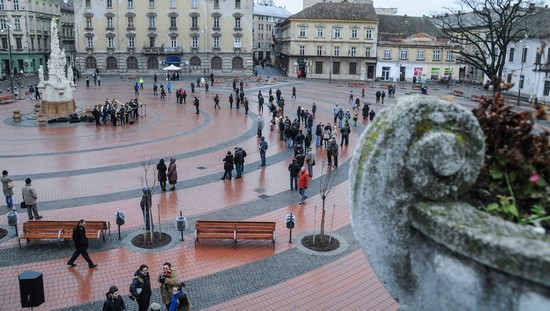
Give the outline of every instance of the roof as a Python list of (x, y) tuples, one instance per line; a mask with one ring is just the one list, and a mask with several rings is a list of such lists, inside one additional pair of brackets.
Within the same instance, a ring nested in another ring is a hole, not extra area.
[(63, 11), (74, 11), (74, 1), (72, 0), (67, 0), (66, 4), (65, 1), (60, 1), (60, 9)]
[(310, 19), (333, 20), (371, 21), (377, 21), (378, 17), (372, 4), (373, 3), (350, 3), (346, 1), (337, 3), (325, 2), (321, 3), (317, 3), (309, 7), (290, 17), (292, 19)]
[(255, 4), (254, 7), (253, 11), (253, 15), (259, 15), (273, 17), (283, 18), (287, 18), (293, 14), (286, 9), (287, 8), (271, 6), (259, 5)]
[(379, 24), (378, 33), (380, 41), (400, 41), (403, 39), (415, 36), (418, 37), (421, 33), (424, 37), (427, 35), (436, 38), (442, 38), (446, 35), (438, 28), (426, 17), (418, 17), (403, 15), (405, 16), (397, 15), (379, 15)]

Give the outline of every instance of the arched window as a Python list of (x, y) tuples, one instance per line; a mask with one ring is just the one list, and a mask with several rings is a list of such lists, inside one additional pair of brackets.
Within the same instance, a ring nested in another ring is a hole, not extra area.
[(97, 68), (96, 59), (94, 57), (90, 56), (89, 55), (86, 59), (85, 63), (86, 69), (93, 69)]
[(109, 70), (117, 69), (117, 61), (115, 57), (114, 57), (111, 56), (106, 59), (106, 69)]
[(153, 57), (149, 58), (147, 63), (148, 69), (158, 69), (158, 62), (157, 58)]
[(242, 70), (243, 68), (243, 62), (242, 58), (238, 57), (234, 57), (232, 61), (232, 69), (235, 70)]
[(138, 68), (138, 60), (134, 57), (128, 57), (127, 60), (127, 69), (132, 70), (137, 70)]
[(190, 60), (190, 65), (191, 69), (201, 69), (201, 62), (200, 58), (196, 57), (192, 57)]
[(221, 70), (222, 68), (222, 60), (221, 58), (216, 56), (211, 59), (211, 69), (217, 70)]

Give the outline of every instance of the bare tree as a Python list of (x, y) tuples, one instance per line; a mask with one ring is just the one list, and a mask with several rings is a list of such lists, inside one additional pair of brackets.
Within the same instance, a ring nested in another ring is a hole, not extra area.
[(459, 61), (478, 69), (488, 77), (495, 93), (499, 90), (508, 49), (510, 43), (523, 39), (527, 33), (526, 20), (531, 15), (531, 10), (524, 8), (526, 1), (520, 0), (457, 0), (458, 9), (446, 9), (448, 13), (434, 17), (433, 22), (447, 35), (450, 42), (455, 46), (462, 46), (462, 49), (453, 51), (459, 54)]
[[(146, 239), (147, 231), (147, 221), (150, 225), (150, 229), (149, 231), (151, 244), (153, 241), (154, 237), (152, 207), (152, 197), (156, 189), (157, 177), (156, 168), (153, 163), (151, 159), (147, 160), (142, 160), (142, 165), (144, 172), (141, 178), (142, 184), (145, 189), (143, 195), (141, 204), (144, 211), (143, 215), (144, 219), (144, 242)], [(158, 209), (159, 217), (160, 217), (160, 206)], [(159, 220), (159, 229), (160, 227), (160, 219)], [(153, 164), (152, 170), (150, 169)]]
[[(325, 209), (326, 200), (333, 186), (336, 177), (338, 172), (336, 169), (329, 166), (329, 172), (319, 177), (319, 181), (320, 185), (319, 191), (322, 201), (322, 208), (320, 228), (320, 241), (322, 245), (325, 235), (325, 223), (326, 207)], [(322, 166), (322, 170), (324, 171), (327, 162), (323, 161)], [(315, 236), (314, 239), (315, 242)]]

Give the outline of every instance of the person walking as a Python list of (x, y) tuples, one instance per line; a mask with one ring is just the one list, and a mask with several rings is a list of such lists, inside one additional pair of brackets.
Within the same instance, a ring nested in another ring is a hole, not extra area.
[(228, 101), (229, 99), (230, 109), (234, 108), (233, 107), (233, 101), (234, 101), (232, 93), (229, 95), (229, 97)]
[(381, 96), (381, 104), (384, 104), (384, 100), (386, 95), (385, 91), (382, 91)]
[(249, 108), (249, 102), (247, 98), (245, 97), (244, 96), (243, 102), (243, 106), (245, 110), (245, 114), (248, 114)]
[(296, 89), (294, 86), (292, 89), (292, 94), (291, 98), (297, 99), (296, 98)]
[[(139, 87), (140, 89), (144, 89), (144, 81), (142, 77), (140, 77), (139, 82)], [(154, 80), (155, 84), (157, 81), (156, 77)]]
[(330, 150), (330, 153), (333, 159), (333, 163), (335, 168), (338, 167), (338, 145), (334, 136), (330, 141), (328, 149)]
[(171, 298), (171, 302), (170, 307), (167, 311), (189, 311), (191, 307), (191, 304), (189, 300), (185, 291), (185, 284), (182, 282), (178, 284), (173, 288), (173, 292)]
[(150, 216), (150, 212), (152, 205), (152, 194), (150, 189), (146, 186), (143, 187), (143, 192), (141, 202), (140, 200), (140, 205), (144, 219), (145, 225), (145, 230), (149, 232), (151, 228), (150, 223), (151, 223)]
[[(135, 95), (139, 96), (139, 91), (140, 87), (137, 81), (136, 83), (135, 81), (134, 88)], [(87, 78), (87, 87), (89, 83), (89, 78)]]
[(99, 88), (101, 85), (101, 79), (99, 75), (97, 77), (97, 81)]
[(305, 199), (307, 199), (306, 190), (308, 188), (309, 178), (308, 174), (306, 171), (305, 167), (302, 167), (298, 179), (298, 186), (299, 194), (301, 195), (301, 199), (299, 203), (299, 205), (305, 204), (304, 203)]
[(158, 276), (158, 280), (160, 288), (161, 297), (163, 302), (166, 306), (166, 310), (170, 310), (171, 301), (173, 290), (178, 284), (178, 280), (175, 268), (168, 262), (163, 263), (163, 272)]
[(104, 302), (102, 311), (126, 311), (126, 309), (124, 301), (120, 295), (119, 296), (119, 292), (118, 287), (113, 285), (109, 289), (109, 290), (106, 294), (106, 301)]
[(313, 167), (316, 163), (315, 158), (315, 154), (312, 149), (313, 148), (307, 148), (306, 158), (306, 162), (308, 169), (308, 173), (309, 177), (313, 177)]
[(197, 97), (195, 97), (193, 103), (196, 109), (196, 114), (199, 114), (199, 105), (200, 103)]
[(29, 220), (37, 219), (38, 220), (44, 217), (38, 214), (37, 203), (37, 193), (35, 188), (31, 184), (31, 179), (26, 177), (25, 185), (22, 189), (22, 194), (24, 203), (27, 207), (27, 211)]
[(131, 294), (130, 298), (137, 301), (139, 309), (139, 311), (147, 311), (149, 306), (152, 293), (149, 273), (147, 265), (143, 264), (139, 268), (134, 274), (134, 277), (131, 284), (129, 289)]
[(265, 137), (262, 136), (260, 139), (259, 150), (260, 154), (261, 162), (260, 166), (266, 166), (266, 152), (268, 148), (268, 143), (265, 141)]
[(74, 268), (76, 265), (74, 262), (80, 254), (87, 261), (89, 268), (93, 268), (97, 267), (97, 263), (95, 265), (89, 256), (87, 251), (88, 245), (88, 239), (86, 235), (85, 229), (86, 221), (82, 218), (78, 223), (73, 229), (72, 238), (74, 242), (75, 247), (75, 251), (72, 256), (66, 264)]
[(241, 147), (243, 146), (237, 146), (239, 147), (235, 147), (234, 157), (234, 161), (236, 170), (236, 179), (240, 179), (244, 170), (244, 159), (247, 155), (245, 150)]
[(348, 122), (346, 122), (341, 128), (340, 130), (341, 134), (341, 141), (340, 146), (343, 146), (345, 143), (345, 147), (349, 145), (349, 135), (351, 131)]
[(222, 178), (220, 179), (225, 180), (231, 180), (232, 176), (232, 171), (234, 167), (234, 157), (231, 152), (232, 151), (227, 151), (227, 153), (224, 159), (223, 158), (224, 164), (224, 174)]
[(219, 104), (219, 97), (217, 93), (214, 98), (214, 104), (215, 102), (214, 109), (219, 108), (217, 109), (221, 109), (221, 108)]
[(290, 174), (290, 188), (291, 192), (293, 190), (297, 191), (298, 189), (298, 176), (301, 168), (296, 159), (293, 159), (291, 164), (289, 164), (288, 169), (288, 170)]
[(167, 167), (165, 163), (164, 159), (160, 159), (159, 163), (157, 164), (158, 178), (159, 183), (161, 187), (162, 191), (166, 191), (167, 171)]
[(178, 177), (177, 174), (176, 159), (171, 157), (169, 167), (168, 166), (168, 171), (167, 175), (169, 183), (171, 186), (170, 190), (173, 191), (176, 189), (175, 186), (177, 182)]
[(262, 137), (262, 133), (264, 126), (265, 128), (265, 123), (262, 117), (258, 116), (258, 120), (257, 135), (258, 138)]
[(7, 169), (2, 171), (2, 176), (0, 179), (2, 183), (3, 192), (6, 199), (7, 208), (12, 208), (13, 206), (13, 189), (14, 187), (13, 180), (9, 177)]

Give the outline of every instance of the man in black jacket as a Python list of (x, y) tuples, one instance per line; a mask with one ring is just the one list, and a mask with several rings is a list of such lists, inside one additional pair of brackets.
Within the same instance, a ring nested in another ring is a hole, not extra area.
[(131, 294), (130, 299), (137, 301), (139, 309), (139, 311), (147, 311), (149, 306), (152, 293), (149, 273), (148, 270), (148, 266), (144, 264), (140, 265), (139, 270), (135, 272), (134, 277), (131, 284), (129, 289)]
[(90, 268), (94, 268), (98, 265), (93, 263), (87, 252), (88, 244), (88, 239), (85, 232), (85, 227), (86, 223), (84, 219), (81, 219), (78, 223), (73, 230), (73, 239), (75, 246), (75, 251), (70, 259), (67, 264), (72, 267), (76, 266), (74, 262), (80, 254), (87, 261)]
[(290, 186), (291, 190), (293, 190), (297, 191), (298, 189), (298, 175), (300, 171), (301, 168), (296, 159), (293, 159), (291, 164), (289, 165), (288, 170), (290, 173)]

